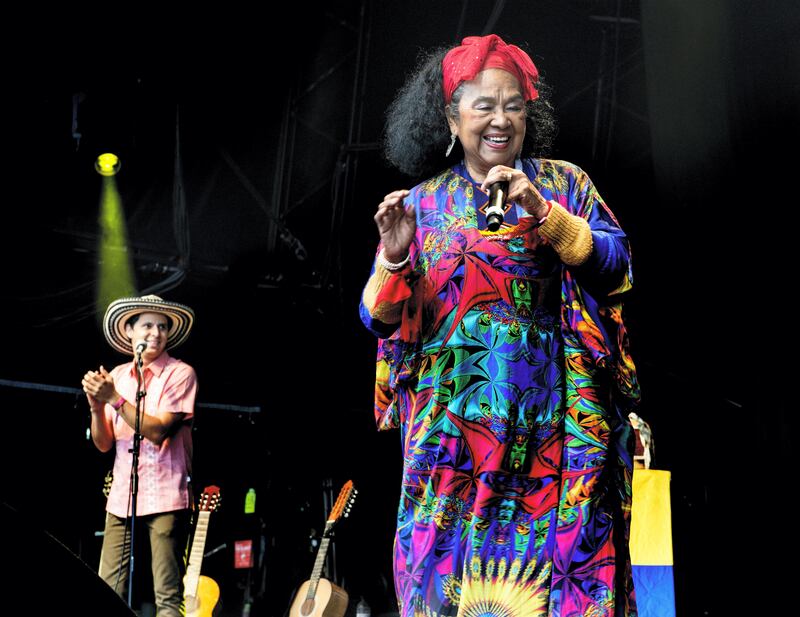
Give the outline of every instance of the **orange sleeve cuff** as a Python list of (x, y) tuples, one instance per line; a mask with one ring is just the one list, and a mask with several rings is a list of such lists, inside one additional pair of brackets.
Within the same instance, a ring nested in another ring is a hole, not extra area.
[(558, 254), (562, 262), (568, 265), (575, 266), (583, 264), (590, 256), (593, 246), (591, 230), (587, 221), (581, 217), (570, 214), (565, 208), (551, 200), (551, 208), (544, 221), (538, 229), (541, 236), (548, 240)]
[(403, 306), (406, 300), (410, 297), (412, 292), (404, 274), (408, 268), (395, 272), (391, 272), (378, 264), (366, 285), (363, 295), (363, 303), (372, 318), (386, 324), (395, 324), (401, 321)]

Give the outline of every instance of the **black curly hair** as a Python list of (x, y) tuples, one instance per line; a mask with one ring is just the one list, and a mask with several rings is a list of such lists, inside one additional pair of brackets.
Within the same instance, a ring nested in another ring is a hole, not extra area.
[[(429, 175), (448, 165), (444, 154), (450, 141), (450, 133), (445, 112), (443, 88), (442, 61), (449, 48), (435, 48), (422, 55), (415, 70), (400, 89), (387, 110), (386, 121), (382, 142), (383, 155), (386, 160), (404, 174), (417, 178)], [(550, 100), (550, 87), (542, 80), (541, 75), (536, 85), (539, 95), (536, 101), (526, 101), (526, 134), (521, 151), (522, 156), (547, 156), (557, 131), (557, 125)], [(458, 106), (464, 88), (460, 85), (453, 94), (449, 108), (456, 119)], [(460, 147), (458, 143), (451, 156), (457, 160)]]

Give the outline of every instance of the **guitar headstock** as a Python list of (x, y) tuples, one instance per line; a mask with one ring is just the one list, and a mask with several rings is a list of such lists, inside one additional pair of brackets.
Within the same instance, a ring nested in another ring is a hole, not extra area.
[(327, 526), (331, 526), (343, 516), (347, 517), (357, 494), (352, 481), (348, 480), (342, 488), (336, 501), (326, 522)]
[(198, 506), (200, 511), (214, 512), (219, 506), (220, 499), (221, 499), (219, 487), (213, 485), (205, 488), (200, 498)]

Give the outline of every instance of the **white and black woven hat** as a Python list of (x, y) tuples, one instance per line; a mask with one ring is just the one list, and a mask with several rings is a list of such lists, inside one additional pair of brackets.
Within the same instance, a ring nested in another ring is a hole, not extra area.
[(166, 349), (171, 349), (185, 342), (191, 330), (195, 318), (194, 311), (187, 306), (178, 303), (167, 301), (156, 295), (147, 295), (139, 297), (126, 297), (113, 301), (107, 308), (103, 321), (103, 329), (106, 339), (113, 348), (124, 354), (133, 355), (133, 351), (130, 339), (125, 332), (125, 323), (134, 315), (147, 312), (153, 312), (166, 315), (172, 321), (168, 332)]

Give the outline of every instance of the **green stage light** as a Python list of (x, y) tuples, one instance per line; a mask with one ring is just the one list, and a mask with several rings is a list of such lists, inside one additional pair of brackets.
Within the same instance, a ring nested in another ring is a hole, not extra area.
[(120, 171), (121, 163), (118, 157), (112, 153), (104, 153), (99, 156), (95, 162), (95, 168), (98, 173), (103, 176), (114, 176)]
[(103, 176), (100, 197), (98, 255), (98, 279), (96, 291), (98, 317), (102, 315), (109, 303), (117, 298), (136, 295), (136, 290), (133, 258), (128, 246), (126, 219), (121, 196), (117, 188), (115, 175), (119, 169), (118, 158), (112, 154), (105, 154), (100, 156), (95, 164), (96, 170)]

